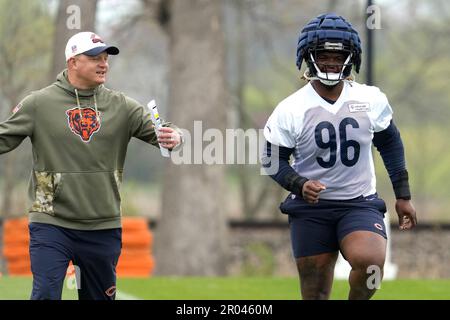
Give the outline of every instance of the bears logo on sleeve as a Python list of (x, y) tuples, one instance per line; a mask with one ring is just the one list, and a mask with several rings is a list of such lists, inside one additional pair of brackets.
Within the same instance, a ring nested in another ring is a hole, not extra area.
[[(91, 108), (77, 109), (79, 108), (72, 108), (74, 109), (67, 110), (66, 114), (68, 118), (68, 123), (70, 128), (72, 132), (80, 137), (83, 142), (89, 142), (91, 139), (94, 133), (98, 132), (101, 126), (100, 122), (97, 120), (97, 116), (95, 110)], [(82, 115), (80, 118), (80, 109)], [(100, 112), (99, 117), (100, 119)]]

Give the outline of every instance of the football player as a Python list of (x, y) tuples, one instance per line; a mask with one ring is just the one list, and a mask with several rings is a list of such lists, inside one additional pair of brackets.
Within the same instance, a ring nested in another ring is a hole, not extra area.
[[(349, 277), (350, 289), (348, 299), (370, 299), (381, 281), (386, 253), (386, 230), (383, 220), (387, 205), (377, 195), (374, 167), (371, 148), (372, 143), (380, 153), (392, 183), (396, 199), (395, 207), (399, 218), (400, 229), (407, 230), (416, 226), (416, 213), (412, 204), (403, 146), (400, 134), (393, 120), (393, 111), (384, 93), (379, 88), (358, 83), (352, 80), (352, 70), (359, 72), (361, 61), (361, 42), (357, 32), (344, 18), (335, 14), (323, 14), (310, 21), (302, 30), (298, 40), (296, 65), (300, 69), (304, 60), (307, 66), (303, 76), (309, 83), (280, 102), (269, 118), (264, 130), (266, 145), (263, 164), (271, 177), (291, 193), (280, 206), (280, 210), (288, 215), (293, 253), (297, 263), (303, 299), (329, 299), (335, 266), (339, 251), (352, 267)], [(375, 276), (374, 285), (368, 281), (368, 276)], [(292, 154), (294, 159), (292, 166), (288, 163)]]

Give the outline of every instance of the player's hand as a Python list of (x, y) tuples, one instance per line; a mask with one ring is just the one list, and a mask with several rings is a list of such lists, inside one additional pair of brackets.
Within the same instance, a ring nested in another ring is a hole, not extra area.
[(172, 128), (168, 127), (161, 127), (159, 130), (158, 137), (158, 141), (161, 145), (163, 147), (168, 149), (172, 149), (176, 147), (181, 141), (181, 139), (180, 135), (177, 131)]
[(326, 186), (321, 183), (321, 182), (314, 180), (308, 180), (308, 181), (304, 183), (302, 190), (302, 195), (304, 200), (308, 202), (313, 204), (318, 203), (319, 199), (319, 195), (321, 191), (326, 189)]
[(413, 228), (417, 225), (416, 211), (412, 204), (410, 200), (398, 199), (397, 199), (395, 204), (395, 208), (399, 218), (399, 229), (402, 230), (408, 230)]

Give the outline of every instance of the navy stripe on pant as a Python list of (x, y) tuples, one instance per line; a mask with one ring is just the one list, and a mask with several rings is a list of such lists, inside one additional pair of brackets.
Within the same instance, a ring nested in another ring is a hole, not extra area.
[(72, 259), (76, 272), (78, 292), (79, 300), (114, 300), (116, 288), (116, 267), (120, 254), (122, 245), (121, 238), (122, 228), (90, 231), (69, 229), (53, 225), (40, 223), (29, 223), (30, 237), (30, 250), (31, 266), (33, 277), (33, 288), (31, 296), (31, 300), (40, 300), (44, 299), (57, 300), (61, 298), (64, 281), (69, 263)]

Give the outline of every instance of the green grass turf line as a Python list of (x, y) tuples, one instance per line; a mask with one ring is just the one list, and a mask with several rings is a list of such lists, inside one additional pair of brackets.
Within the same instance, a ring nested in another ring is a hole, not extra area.
[[(158, 300), (295, 300), (300, 298), (298, 280), (294, 278), (270, 277), (152, 277), (150, 278), (119, 278), (117, 285), (120, 292), (143, 299)], [(407, 300), (430, 300), (450, 299), (450, 279), (437, 280), (411, 279), (401, 279), (393, 281), (385, 281), (373, 298), (379, 300), (394, 300), (398, 299)], [(31, 277), (8, 277), (2, 276), (0, 280), (0, 299), (25, 300), (29, 299), (32, 283)], [(347, 281), (334, 281), (331, 299), (346, 299), (349, 287)], [(69, 290), (64, 284), (63, 299), (77, 299), (77, 290)]]

